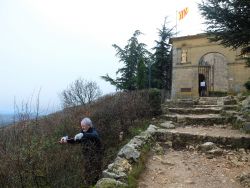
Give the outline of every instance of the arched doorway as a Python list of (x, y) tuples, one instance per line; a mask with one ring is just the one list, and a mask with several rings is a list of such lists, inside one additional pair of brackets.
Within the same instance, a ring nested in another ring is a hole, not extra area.
[(205, 80), (206, 84), (206, 96), (208, 96), (210, 90), (211, 91), (216, 91), (227, 92), (228, 90), (229, 85), (228, 80), (228, 72), (227, 61), (224, 55), (214, 52), (216, 53), (209, 53), (203, 56), (202, 57), (199, 62), (198, 72), (199, 78), (198, 77), (199, 83), (199, 92), (200, 90), (200, 82), (202, 78)]

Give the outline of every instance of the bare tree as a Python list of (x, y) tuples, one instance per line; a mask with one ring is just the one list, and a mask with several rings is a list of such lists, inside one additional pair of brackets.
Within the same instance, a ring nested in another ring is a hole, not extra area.
[(81, 78), (79, 78), (73, 82), (69, 85), (67, 89), (63, 90), (61, 94), (62, 102), (64, 107), (71, 107), (81, 105), (85, 105), (90, 103), (96, 99), (101, 96), (101, 91), (99, 87), (96, 82), (92, 81), (88, 81)]

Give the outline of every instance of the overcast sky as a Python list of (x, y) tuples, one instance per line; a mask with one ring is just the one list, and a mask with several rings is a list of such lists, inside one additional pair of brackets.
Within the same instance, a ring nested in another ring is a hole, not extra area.
[(124, 47), (135, 30), (139, 30), (145, 34), (139, 38), (140, 42), (146, 43), (149, 49), (155, 45), (154, 40), (158, 40), (157, 28), (160, 28), (164, 21), (164, 17), (168, 15), (169, 27), (174, 26), (176, 21), (176, 12), (189, 6), (189, 13), (182, 21), (178, 22), (178, 26), (179, 36), (186, 35), (190, 35), (203, 32), (202, 20), (197, 7), (197, 3), (201, 0), (90, 0), (0, 0), (0, 61), (1, 65), (0, 74), (0, 113), (13, 113), (14, 97), (18, 105), (29, 100), (36, 98), (41, 89), (39, 100), (43, 110), (53, 111), (60, 108), (60, 104), (59, 93), (68, 86), (71, 82), (80, 77), (97, 82), (104, 94), (114, 92), (116, 88), (99, 78), (107, 73), (113, 78), (118, 67), (122, 65), (115, 56), (116, 52), (112, 46), (114, 44)]

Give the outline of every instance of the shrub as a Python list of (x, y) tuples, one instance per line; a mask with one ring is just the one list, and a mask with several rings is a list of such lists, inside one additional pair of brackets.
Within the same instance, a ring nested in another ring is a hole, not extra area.
[(247, 90), (250, 90), (250, 80), (248, 81), (244, 84), (244, 85)]
[(149, 102), (151, 109), (151, 113), (154, 115), (160, 115), (161, 113), (161, 93), (159, 89), (150, 89), (149, 92)]
[(227, 96), (227, 92), (217, 91), (209, 91), (209, 96), (214, 97), (222, 97)]
[[(89, 117), (93, 120), (94, 124), (101, 136), (104, 149), (103, 169), (116, 157), (119, 149), (127, 138), (143, 128), (143, 122), (159, 112), (160, 106), (159, 99), (160, 97), (158, 91), (154, 90), (151, 91), (145, 90), (144, 91), (122, 92), (111, 95), (107, 95), (87, 105), (67, 108), (62, 111), (43, 117), (37, 120), (27, 119), (20, 121), (13, 126), (0, 129), (0, 187), (78, 187), (82, 184), (84, 175), (82, 160), (81, 145), (62, 145), (58, 144), (59, 138), (66, 134), (72, 136), (79, 132), (81, 119), (85, 116)], [(120, 132), (124, 132), (124, 140), (119, 140)]]

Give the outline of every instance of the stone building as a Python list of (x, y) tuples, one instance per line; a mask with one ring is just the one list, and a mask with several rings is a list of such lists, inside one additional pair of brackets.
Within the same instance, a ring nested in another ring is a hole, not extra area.
[(206, 34), (197, 34), (197, 35), (178, 37), (169, 39), (172, 46), (173, 57), (172, 82), (171, 98), (195, 98), (199, 97), (202, 89), (200, 85), (201, 81), (205, 81), (205, 96), (209, 96), (213, 93), (229, 93), (235, 94), (246, 89), (242, 86), (250, 77), (250, 67), (246, 67), (245, 61), (240, 55), (240, 49), (234, 50), (222, 46), (217, 43), (209, 41)]

